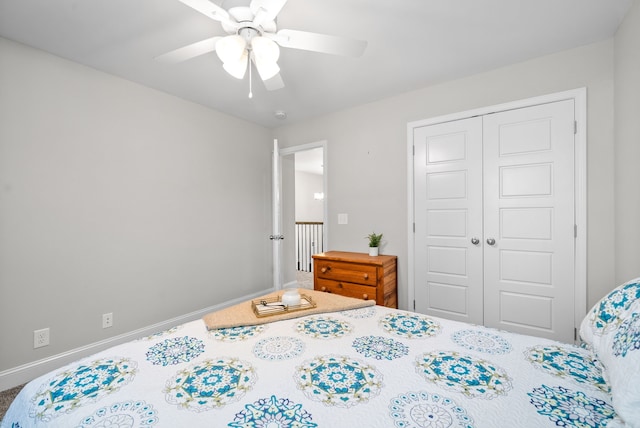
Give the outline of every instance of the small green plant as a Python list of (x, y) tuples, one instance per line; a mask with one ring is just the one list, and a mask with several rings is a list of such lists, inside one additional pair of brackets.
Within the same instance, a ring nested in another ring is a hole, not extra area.
[(369, 241), (369, 247), (379, 247), (383, 234), (375, 234), (375, 232), (370, 234), (366, 237)]

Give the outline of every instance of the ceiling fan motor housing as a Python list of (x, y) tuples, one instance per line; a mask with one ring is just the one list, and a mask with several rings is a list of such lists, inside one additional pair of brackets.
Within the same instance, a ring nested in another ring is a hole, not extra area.
[(276, 30), (276, 23), (272, 20), (262, 22), (258, 26), (254, 21), (254, 15), (249, 7), (235, 7), (228, 10), (229, 15), (234, 18), (237, 23), (238, 24), (232, 25), (224, 21), (221, 22), (223, 29), (229, 34), (241, 34), (242, 31), (247, 28), (254, 30), (260, 35), (266, 32), (274, 33)]

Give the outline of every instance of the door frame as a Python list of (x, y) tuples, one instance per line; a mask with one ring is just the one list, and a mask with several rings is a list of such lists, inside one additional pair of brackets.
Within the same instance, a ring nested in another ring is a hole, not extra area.
[[(324, 194), (323, 205), (323, 241), (326, 248), (329, 248), (328, 230), (329, 232), (328, 219), (328, 152), (327, 154), (328, 145), (326, 140), (320, 140), (320, 141), (293, 146), (282, 148), (278, 148), (278, 165), (281, 165), (281, 158), (295, 153), (319, 148), (323, 148), (323, 190)], [(282, 189), (281, 185), (282, 175), (279, 167), (277, 171), (278, 174), (277, 181), (279, 185), (280, 193), (277, 202), (280, 207), (275, 207), (276, 201), (274, 197), (274, 225), (277, 221), (282, 228), (282, 220), (283, 214), (281, 193)], [(279, 271), (279, 282), (282, 282), (281, 268), (280, 264), (283, 262), (282, 257), (278, 257), (277, 266), (276, 259), (274, 256), (274, 278), (276, 278), (276, 271)], [(282, 288), (285, 284), (279, 284), (276, 289)], [(275, 218), (277, 212), (279, 218)]]
[(574, 145), (575, 177), (575, 194), (574, 199), (576, 234), (575, 242), (574, 301), (574, 328), (578, 328), (587, 311), (587, 129), (587, 91), (586, 87), (539, 96), (471, 110), (411, 122), (407, 123), (407, 144), (408, 234), (408, 282), (406, 308), (415, 309), (415, 242), (414, 225), (415, 221), (414, 178), (414, 151), (413, 147), (414, 129), (421, 127), (478, 116), (565, 100), (574, 100), (575, 116), (576, 123)]

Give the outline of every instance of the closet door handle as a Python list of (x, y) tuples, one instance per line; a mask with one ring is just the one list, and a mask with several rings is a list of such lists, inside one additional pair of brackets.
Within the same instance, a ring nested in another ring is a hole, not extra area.
[(488, 238), (486, 242), (487, 242), (487, 244), (491, 246), (495, 245), (496, 242), (495, 239), (491, 238)]
[(474, 237), (471, 239), (471, 243), (474, 245), (478, 245), (480, 241), (478, 238)]

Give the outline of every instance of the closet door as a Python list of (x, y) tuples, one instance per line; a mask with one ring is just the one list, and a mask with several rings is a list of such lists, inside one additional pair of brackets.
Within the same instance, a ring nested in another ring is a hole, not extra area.
[(414, 151), (415, 285), (415, 310), (419, 312), (452, 319), (479, 324), (483, 324), (482, 246), (482, 119), (478, 117), (414, 129)]
[(485, 325), (497, 328), (569, 342), (574, 338), (574, 100), (558, 102), (486, 115), (483, 124), (484, 207), (484, 279)]

